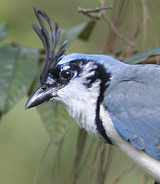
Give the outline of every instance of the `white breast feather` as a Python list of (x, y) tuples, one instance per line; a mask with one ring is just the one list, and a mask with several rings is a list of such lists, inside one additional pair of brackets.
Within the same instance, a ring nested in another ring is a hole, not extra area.
[(129, 141), (127, 141), (120, 136), (116, 130), (111, 120), (107, 111), (105, 110), (103, 105), (101, 105), (100, 108), (100, 116), (102, 120), (103, 124), (104, 127), (107, 133), (107, 134), (113, 143), (119, 147), (120, 149), (126, 153), (128, 157), (132, 159), (136, 165), (142, 169), (146, 174), (154, 179), (158, 182), (160, 182), (160, 161), (152, 157), (145, 152), (133, 147)]

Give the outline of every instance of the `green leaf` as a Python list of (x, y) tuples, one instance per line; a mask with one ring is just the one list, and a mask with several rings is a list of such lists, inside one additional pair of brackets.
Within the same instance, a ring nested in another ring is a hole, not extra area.
[(0, 48), (0, 113), (4, 113), (11, 109), (27, 92), (36, 75), (37, 67), (38, 62), (39, 52), (37, 49), (29, 48), (22, 46), (17, 46), (5, 45)]
[(4, 23), (0, 25), (0, 41), (4, 39), (6, 37), (7, 33), (7, 25), (8, 24)]
[(84, 40), (88, 40), (91, 33), (95, 25), (95, 21), (91, 21), (87, 22), (83, 22), (85, 23), (81, 24), (81, 27), (84, 27), (81, 32), (78, 36), (78, 38)]
[(160, 55), (160, 48), (151, 48), (153, 49), (148, 49), (144, 51), (140, 52), (137, 52), (139, 53), (133, 55), (129, 58), (124, 61), (125, 63), (132, 64), (136, 64), (140, 63), (149, 58), (155, 56)]
[(50, 102), (45, 102), (45, 103), (38, 106), (37, 105), (37, 109), (39, 113), (42, 120), (42, 122), (46, 130), (54, 143), (54, 144), (58, 144), (63, 138), (66, 132), (69, 127), (69, 126), (73, 120), (68, 114), (66, 110), (60, 105), (49, 101)]
[(68, 40), (68, 45), (72, 43), (72, 42), (78, 38), (85, 40), (87, 40), (89, 37), (95, 25), (95, 21), (89, 21), (85, 22), (81, 24), (77, 25), (67, 29), (61, 29), (61, 36), (57, 47), (59, 48), (65, 40)]

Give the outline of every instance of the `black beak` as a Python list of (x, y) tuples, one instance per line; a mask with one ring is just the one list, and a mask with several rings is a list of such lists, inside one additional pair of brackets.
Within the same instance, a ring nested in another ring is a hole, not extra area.
[(37, 106), (38, 105), (44, 102), (49, 100), (53, 97), (57, 96), (57, 94), (56, 90), (53, 86), (51, 87), (47, 87), (49, 88), (42, 86), (41, 86), (35, 90), (31, 95), (26, 103), (25, 108), (26, 109)]

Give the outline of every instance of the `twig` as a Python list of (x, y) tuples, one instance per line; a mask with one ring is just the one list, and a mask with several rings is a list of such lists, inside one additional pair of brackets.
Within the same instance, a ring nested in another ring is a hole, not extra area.
[[(107, 160), (106, 159), (106, 164), (104, 165), (106, 165), (103, 170), (103, 172), (101, 176), (101, 183), (104, 183), (105, 182), (105, 178), (107, 177), (110, 166), (112, 161), (114, 150), (113, 146), (109, 146)], [(103, 165), (103, 163), (100, 164)]]
[(143, 50), (145, 48), (146, 42), (147, 28), (147, 23), (150, 18), (147, 7), (145, 0), (141, 0), (143, 11)]
[(120, 38), (131, 46), (134, 47), (134, 44), (129, 41), (125, 38), (124, 39), (123, 35), (120, 34), (114, 26), (115, 25), (111, 22), (109, 20), (105, 14), (103, 12), (102, 16), (104, 19), (109, 25), (116, 35)]
[(80, 164), (82, 157), (84, 149), (85, 143), (86, 143), (87, 133), (85, 130), (81, 129), (80, 128), (79, 132), (77, 144), (77, 150), (74, 166), (74, 170), (73, 175), (74, 173), (73, 178), (73, 183), (71, 184), (75, 184), (77, 181), (78, 175), (80, 174), (80, 170), (79, 167), (80, 169)]
[(83, 161), (76, 174), (73, 179), (73, 180), (72, 184), (76, 183), (76, 181), (78, 177), (78, 175), (82, 174), (83, 169), (84, 170), (87, 160), (89, 159), (95, 144), (95, 139), (94, 137), (90, 145), (89, 149), (88, 149)]
[(100, 144), (100, 149), (97, 151), (96, 156), (94, 160), (92, 168), (90, 172), (90, 176), (88, 178), (87, 183), (91, 183), (89, 181), (89, 179), (93, 177), (95, 173), (95, 171), (99, 162), (100, 158), (105, 146), (104, 144), (100, 143), (101, 145)]
[(98, 7), (94, 9), (86, 9), (79, 7), (77, 8), (79, 9), (77, 9), (79, 13), (87, 14), (90, 13), (94, 13), (99, 12), (103, 10), (110, 9), (114, 8), (113, 7), (112, 5), (109, 6), (100, 8)]
[(103, 17), (104, 19), (109, 25), (116, 35), (131, 46), (134, 47), (134, 44), (129, 41), (121, 35), (115, 27), (113, 23), (111, 22), (110, 21), (107, 17), (104, 10), (108, 9), (112, 9), (113, 7), (112, 5), (108, 6), (105, 7), (104, 1), (101, 1), (101, 8), (90, 9), (86, 9), (79, 7), (78, 8), (78, 12), (81, 13), (85, 14), (86, 15), (91, 18), (95, 18), (99, 19), (99, 18)]
[(77, 9), (79, 13), (82, 13), (86, 15), (91, 18), (96, 18), (97, 19), (101, 18), (101, 15), (104, 10), (108, 9), (112, 9), (114, 7), (112, 5), (108, 6), (104, 7), (104, 6), (100, 8), (96, 7), (98, 8), (92, 9), (86, 9), (79, 7), (77, 8), (79, 9)]
[(146, 184), (148, 179), (149, 178), (145, 175), (144, 174), (142, 180), (140, 184)]
[(125, 175), (135, 167), (136, 166), (132, 165), (130, 167), (126, 169), (117, 177), (113, 183), (113, 184), (117, 184)]
[(50, 140), (45, 149), (42, 155), (42, 157), (37, 170), (34, 180), (33, 184), (37, 184), (38, 182), (39, 176), (42, 166), (44, 160), (47, 153), (49, 149), (52, 144), (52, 141)]
[[(62, 161), (61, 157), (62, 151), (61, 152), (63, 145), (63, 140), (62, 140), (59, 145), (56, 151), (56, 153), (53, 165), (53, 170), (52, 174), (51, 183), (52, 184), (56, 183), (57, 184), (61, 183), (60, 179), (61, 179), (60, 175), (60, 171), (61, 159)], [(56, 175), (55, 174), (54, 169), (55, 171), (55, 169), (57, 166)]]

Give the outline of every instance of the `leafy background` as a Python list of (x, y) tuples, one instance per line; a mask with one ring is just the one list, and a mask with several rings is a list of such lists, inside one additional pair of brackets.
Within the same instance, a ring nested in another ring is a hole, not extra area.
[[(45, 0), (47, 1), (33, 0), (24, 1), (14, 0), (1, 1), (0, 2), (0, 45), (0, 113), (1, 117), (0, 132), (0, 183), (12, 184), (22, 183), (26, 184), (35, 183), (41, 184), (60, 183), (102, 183), (147, 183), (154, 183), (151, 179), (147, 179), (139, 169), (134, 167), (129, 159), (119, 150), (108, 145), (103, 144), (79, 129), (77, 124), (67, 114), (61, 106), (57, 106), (57, 104), (47, 103), (37, 108), (25, 111), (24, 107), (29, 94), (38, 86), (38, 78), (43, 62), (44, 56), (41, 42), (31, 27), (31, 24), (37, 23), (33, 10), (33, 6), (44, 11), (50, 16), (53, 21), (56, 20), (61, 28), (65, 28), (62, 32), (62, 39), (70, 39), (70, 44), (67, 53), (73, 52), (92, 53), (100, 53), (109, 54), (121, 60), (131, 64), (142, 63), (159, 63), (158, 57), (160, 50), (158, 47), (160, 40), (159, 27), (160, 2), (157, 0), (135, 0), (131, 1), (119, 0), (114, 0), (106, 1), (106, 6), (113, 5), (113, 10), (107, 10), (101, 14), (102, 18), (96, 21), (96, 23), (92, 22), (90, 18), (77, 12), (77, 7), (90, 8), (100, 7), (104, 2), (97, 0), (57, 1)], [(89, 40), (83, 41), (90, 35)], [(135, 45), (134, 49), (130, 43)], [(2, 22), (7, 22), (8, 30), (6, 24)]]

